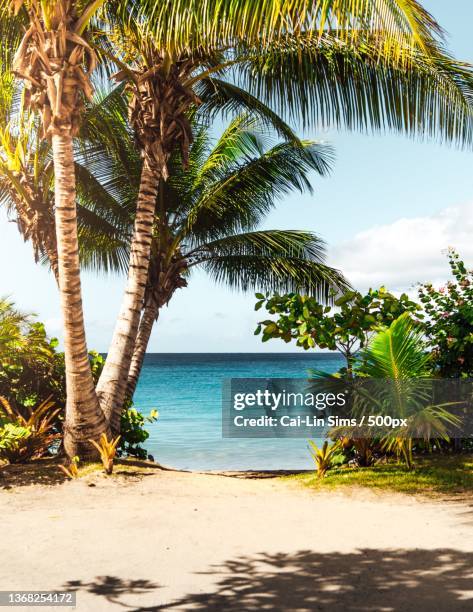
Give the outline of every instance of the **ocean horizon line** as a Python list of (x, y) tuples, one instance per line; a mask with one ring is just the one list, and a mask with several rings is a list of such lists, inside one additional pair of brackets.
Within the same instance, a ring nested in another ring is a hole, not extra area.
[[(286, 356), (296, 356), (313, 357), (319, 355), (340, 357), (340, 354), (336, 351), (322, 351), (300, 352), (291, 351), (283, 352), (278, 351), (278, 352), (232, 351), (189, 351), (183, 352), (181, 351), (177, 352), (146, 352), (145, 356), (158, 355), (244, 355), (273, 356), (277, 355)], [(107, 355), (107, 353), (101, 351), (100, 355)]]

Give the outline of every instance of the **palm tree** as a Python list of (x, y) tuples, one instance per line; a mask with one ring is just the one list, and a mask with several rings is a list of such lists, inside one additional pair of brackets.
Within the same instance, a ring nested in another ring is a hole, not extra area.
[[(21, 91), (11, 70), (12, 50), (20, 37), (18, 28), (6, 28), (4, 22), (0, 20), (0, 35), (5, 42), (0, 53), (0, 205), (5, 206), (9, 214), (13, 213), (20, 232), (26, 241), (31, 240), (33, 247), (35, 261), (39, 261), (40, 256), (46, 254), (50, 262), (52, 269), (57, 279), (57, 256), (53, 208), (50, 197), (53, 180), (52, 166), (49, 153), (50, 147), (41, 140), (37, 124), (30, 113), (22, 111), (19, 107)], [(48, 194), (46, 199), (42, 194)]]
[(169, 175), (168, 161), (175, 148), (179, 149), (186, 167), (192, 135), (188, 112), (200, 104), (200, 91), (213, 92), (213, 101), (208, 104), (209, 111), (223, 102), (227, 107), (250, 106), (256, 97), (260, 108), (263, 103), (307, 124), (321, 122), (365, 129), (392, 128), (410, 134), (433, 134), (452, 140), (471, 143), (470, 72), (444, 54), (439, 41), (441, 30), (432, 17), (414, 0), (377, 0), (372, 2), (343, 0), (321, 4), (302, 0), (282, 4), (274, 0), (258, 3), (241, 0), (234, 2), (204, 3), (194, 0), (166, 0), (158, 4), (147, 1), (127, 4), (122, 11), (109, 10), (109, 22), (115, 23), (106, 48), (101, 38), (103, 53), (118, 65), (117, 79), (126, 83), (130, 99), (130, 118), (143, 162), (126, 290), (105, 366), (97, 388), (103, 410), (108, 418), (122, 404), (146, 287), (152, 244), (152, 230), (159, 183)]
[[(164, 224), (158, 224), (153, 237), (153, 256), (144, 311), (134, 355), (131, 379), (137, 380), (152, 327), (161, 307), (168, 302), (176, 288), (187, 283), (186, 278), (195, 265), (205, 266), (216, 278), (221, 271), (230, 285), (278, 290), (299, 287), (326, 294), (329, 285), (343, 287), (344, 281), (340, 275), (320, 263), (323, 253), (322, 242), (307, 232), (251, 232), (258, 220), (275, 202), (278, 196), (294, 188), (311, 190), (308, 173), (312, 169), (322, 175), (328, 172), (332, 156), (331, 148), (325, 145), (299, 141), (290, 128), (276, 115), (261, 105), (258, 119), (247, 114), (234, 120), (211, 151), (208, 131), (201, 126), (190, 156), (191, 173), (184, 173), (177, 155), (171, 159), (172, 178), (160, 188), (160, 211), (165, 200), (174, 203), (164, 216), (168, 220), (173, 216), (173, 226), (166, 229), (167, 240), (163, 238)], [(139, 185), (141, 164), (125, 124), (123, 99), (119, 89), (98, 94), (85, 111), (76, 147), (77, 209), (81, 264), (104, 271), (125, 270), (134, 213), (133, 205)], [(53, 183), (51, 174), (51, 146), (39, 139), (35, 122), (23, 130), (33, 144), (25, 148), (27, 154), (18, 146), (15, 125), (23, 126), (22, 116), (16, 116), (12, 99), (6, 106), (12, 119), (5, 133), (12, 145), (8, 163), (19, 165), (38, 204), (35, 208), (2, 165), (0, 165), (0, 184), (3, 188), (4, 201), (25, 239), (32, 241), (35, 255), (51, 265), (57, 259), (53, 215)], [(41, 218), (35, 209), (50, 213), (52, 233), (40, 240)], [(264, 151), (274, 129), (287, 135), (288, 141)], [(22, 222), (23, 210), (31, 219), (28, 233), (24, 232)], [(181, 199), (178, 227), (176, 207)], [(238, 227), (249, 231), (232, 235)], [(168, 241), (173, 232), (176, 240)]]
[(312, 233), (300, 231), (257, 230), (259, 224), (281, 196), (295, 189), (312, 191), (308, 175), (312, 169), (322, 176), (328, 172), (332, 151), (325, 145), (307, 141), (301, 143), (283, 142), (267, 148), (268, 134), (255, 120), (242, 115), (233, 120), (212, 149), (207, 129), (199, 130), (189, 156), (189, 166), (187, 171), (174, 159), (170, 167), (170, 179), (160, 184), (147, 287), (142, 315), (127, 383), (127, 396), (132, 397), (136, 386), (152, 329), (162, 307), (169, 302), (176, 289), (186, 286), (191, 272), (197, 267), (202, 268), (216, 281), (241, 290), (287, 291), (301, 290), (327, 298), (331, 289), (342, 290), (347, 285), (340, 273), (323, 264), (324, 252), (323, 242)]
[[(95, 53), (83, 37), (84, 31), (101, 2), (80, 3), (69, 0), (52, 1), (16, 0), (12, 5), (15, 13), (19, 18), (13, 21), (12, 31), (17, 31), (18, 20), (23, 18), (27, 26), (12, 63), (14, 74), (24, 82), (23, 108), (41, 116), (41, 136), (51, 142), (52, 164), (54, 171), (54, 223), (56, 239), (57, 262), (51, 257), (52, 265), (57, 271), (64, 331), (67, 397), (64, 437), (64, 444), (69, 456), (80, 454), (83, 458), (94, 454), (89, 439), (98, 439), (101, 434), (108, 431), (108, 426), (98, 403), (89, 363), (83, 318), (77, 232), (76, 194), (73, 139), (77, 135), (85, 98), (90, 99), (93, 91), (88, 76), (97, 63)], [(18, 203), (17, 208), (24, 233), (28, 238), (31, 226), (41, 233), (33, 238), (40, 247), (49, 247), (53, 241), (51, 234), (52, 224), (50, 207), (42, 208), (44, 202), (29, 197)], [(28, 212), (37, 207), (44, 218), (41, 223), (28, 219)], [(26, 190), (28, 185), (38, 184), (38, 176), (29, 176), (22, 186)], [(19, 156), (26, 157), (25, 140), (20, 136), (17, 145), (23, 146)], [(25, 168), (18, 168), (20, 184)], [(37, 147), (36, 152), (41, 156), (42, 147)], [(22, 166), (28, 166), (28, 160), (22, 160)], [(44, 177), (46, 184), (51, 177)], [(5, 14), (1, 23), (5, 25)]]
[[(184, 171), (178, 154), (173, 155), (168, 162), (170, 177), (160, 183), (152, 235), (151, 260), (140, 322), (127, 383), (127, 396), (133, 396), (153, 326), (163, 306), (168, 304), (177, 289), (187, 286), (192, 271), (197, 267), (203, 268), (218, 282), (223, 282), (232, 288), (283, 291), (302, 289), (327, 300), (330, 289), (343, 290), (347, 284), (339, 272), (323, 264), (324, 254), (323, 242), (311, 232), (271, 230), (258, 231), (257, 227), (281, 196), (293, 190), (312, 191), (309, 176), (310, 170), (324, 176), (330, 168), (333, 150), (327, 145), (306, 141), (291, 140), (274, 144), (267, 126), (260, 119), (242, 114), (232, 121), (216, 143), (212, 144), (209, 128), (195, 123), (195, 140), (190, 148), (188, 169)], [(131, 223), (117, 240), (122, 229), (104, 226), (109, 206), (104, 207), (100, 190), (94, 198), (92, 189), (84, 205), (90, 209), (89, 223), (80, 226), (81, 264), (96, 269), (110, 269), (123, 260), (123, 252), (129, 248), (129, 236), (132, 231), (129, 201), (122, 200), (115, 205), (123, 210), (120, 225), (129, 217)], [(116, 185), (113, 175), (138, 188), (140, 164), (130, 148), (124, 159), (105, 167), (102, 159), (96, 171), (102, 183)], [(118, 432), (121, 410), (120, 405), (112, 415), (111, 428)], [(103, 227), (103, 233), (92, 235), (89, 227)], [(129, 194), (133, 199), (133, 186)]]

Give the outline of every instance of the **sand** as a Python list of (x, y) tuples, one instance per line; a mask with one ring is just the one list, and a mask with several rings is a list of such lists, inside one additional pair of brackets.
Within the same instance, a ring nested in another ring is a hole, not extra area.
[(107, 479), (98, 475), (53, 486), (36, 485), (0, 490), (1, 536), (0, 589), (43, 590), (74, 589), (77, 597), (77, 610), (91, 612), (101, 611), (190, 610), (234, 611), (261, 610), (294, 611), (331, 610), (356, 611), (427, 610), (432, 611), (473, 610), (473, 504), (387, 494), (314, 492), (294, 482), (277, 479), (254, 480), (167, 471), (160, 471), (144, 476), (130, 476)]

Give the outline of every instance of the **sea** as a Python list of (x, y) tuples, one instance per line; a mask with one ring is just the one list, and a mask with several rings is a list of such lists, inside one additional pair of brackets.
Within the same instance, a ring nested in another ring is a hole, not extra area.
[(213, 470), (286, 470), (309, 469), (314, 465), (308, 449), (308, 441), (302, 438), (236, 439), (222, 437), (222, 386), (225, 379), (238, 378), (306, 378), (311, 370), (335, 372), (343, 365), (343, 359), (336, 353), (219, 353), (205, 354), (197, 353), (147, 354), (134, 400), (137, 408), (146, 415), (154, 408), (159, 412), (158, 421), (147, 425), (150, 436), (145, 445), (148, 452), (157, 461), (163, 465), (176, 468), (202, 471)]

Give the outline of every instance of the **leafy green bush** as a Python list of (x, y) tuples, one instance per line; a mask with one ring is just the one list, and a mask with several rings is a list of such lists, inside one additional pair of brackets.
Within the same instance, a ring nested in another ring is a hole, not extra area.
[[(390, 386), (385, 390), (380, 386), (373, 388), (372, 393), (359, 395), (353, 409), (361, 409), (360, 414), (380, 414), (391, 415), (393, 403), (396, 407), (395, 416), (405, 418), (408, 425), (393, 430), (382, 438), (382, 448), (389, 454), (394, 454), (405, 462), (407, 469), (413, 469), (413, 446), (415, 440), (428, 441), (432, 439), (449, 441), (448, 426), (459, 426), (459, 420), (442, 405), (436, 403), (429, 383), (431, 354), (426, 351), (423, 327), (406, 312), (395, 320), (390, 326), (380, 329), (357, 358), (360, 364), (356, 373), (376, 381), (394, 380), (405, 382)], [(411, 384), (412, 379), (419, 379), (416, 385)], [(424, 405), (429, 399), (432, 403)]]
[(322, 304), (315, 298), (292, 293), (284, 295), (275, 295), (270, 298), (260, 294), (255, 294), (258, 299), (254, 309), (259, 310), (263, 305), (270, 314), (279, 316), (276, 320), (263, 320), (258, 326), (254, 334), (262, 333), (263, 342), (273, 338), (279, 338), (287, 342), (295, 340), (296, 344), (306, 349), (318, 347), (324, 349), (337, 350), (344, 356), (347, 365), (342, 373), (351, 376), (356, 353), (367, 344), (368, 340), (379, 326), (388, 325), (404, 312), (419, 312), (421, 307), (404, 294), (398, 298), (382, 287), (376, 290), (371, 289), (364, 295), (356, 291), (348, 291), (334, 301), (334, 307)]
[(18, 449), (25, 444), (26, 440), (32, 434), (30, 429), (14, 423), (5, 422), (0, 428), (0, 457), (3, 459), (7, 459), (8, 454)]
[(122, 413), (121, 418), (121, 435), (120, 444), (117, 450), (118, 456), (129, 455), (142, 459), (146, 459), (148, 455), (146, 450), (141, 446), (149, 437), (149, 433), (145, 428), (146, 423), (155, 423), (158, 417), (158, 412), (154, 409), (147, 417), (138, 411), (133, 405), (129, 405)]
[(57, 351), (57, 340), (48, 338), (44, 325), (34, 320), (32, 316), (23, 314), (16, 309), (12, 303), (4, 299), (0, 299), (0, 395), (8, 398), (11, 405), (24, 415), (28, 416), (28, 409), (36, 405), (46, 398), (50, 398), (56, 406), (61, 407), (65, 406), (65, 378), (64, 355)]
[(429, 341), (432, 354), (432, 361), (436, 372), (443, 377), (473, 377), (473, 271), (466, 268), (458, 253), (451, 248), (448, 253), (448, 259), (451, 272), (455, 280), (449, 282), (443, 287), (436, 289), (429, 283), (421, 285), (419, 291), (419, 297), (427, 316), (424, 324), (424, 331)]

